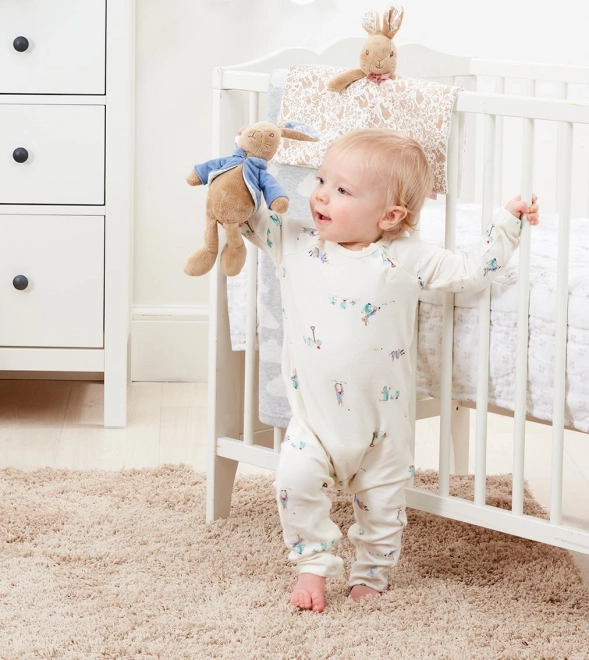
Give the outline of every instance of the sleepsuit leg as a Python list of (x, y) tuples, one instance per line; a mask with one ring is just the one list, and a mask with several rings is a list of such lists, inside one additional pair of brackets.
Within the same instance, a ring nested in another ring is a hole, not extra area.
[(406, 521), (404, 489), (413, 474), (411, 454), (408, 441), (399, 436), (385, 438), (366, 452), (359, 470), (350, 482), (349, 487), (354, 496), (354, 510), (356, 522), (348, 531), (348, 537), (356, 549), (356, 559), (350, 571), (350, 586), (362, 584), (381, 592), (387, 589), (390, 569), (397, 563), (400, 554), (402, 534)]
[(342, 534), (338, 527), (330, 518), (331, 501), (325, 490), (333, 485), (333, 467), (329, 458), (314, 434), (306, 430), (293, 418), (288, 428), (281, 450), (275, 483), (279, 514), (283, 530), (284, 540), (289, 550), (288, 559), (295, 564), (299, 573), (311, 573), (324, 577), (338, 577), (343, 571), (343, 560), (332, 552)]

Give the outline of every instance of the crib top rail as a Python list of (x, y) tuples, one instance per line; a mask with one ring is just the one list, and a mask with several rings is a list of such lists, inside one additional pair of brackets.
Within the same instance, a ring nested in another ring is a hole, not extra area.
[(480, 76), (490, 76), (506, 78), (516, 78), (533, 80), (539, 82), (559, 82), (573, 84), (589, 85), (589, 66), (575, 65), (562, 65), (538, 63), (533, 63), (481, 58), (472, 58), (470, 62), (471, 75)]
[[(451, 55), (437, 51), (415, 43), (399, 43), (398, 48), (398, 72), (404, 76), (430, 79), (441, 78), (476, 78), (482, 76), (505, 78), (518, 78), (543, 82), (589, 85), (589, 66), (534, 63)], [(319, 52), (302, 48), (283, 48), (263, 57), (233, 66), (213, 68), (213, 89), (237, 90), (263, 92), (267, 90), (269, 75), (274, 70), (291, 66), (295, 62), (299, 64), (320, 64), (356, 68), (358, 64), (358, 54), (365, 40), (361, 37), (349, 37), (330, 44), (325, 50)]]

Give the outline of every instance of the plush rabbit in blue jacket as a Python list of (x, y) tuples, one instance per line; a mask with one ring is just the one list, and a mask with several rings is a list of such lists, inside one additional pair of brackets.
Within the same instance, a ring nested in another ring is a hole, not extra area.
[(218, 223), (224, 226), (227, 241), (221, 255), (221, 265), (224, 273), (229, 276), (237, 275), (245, 264), (246, 251), (240, 228), (260, 206), (262, 195), (270, 209), (283, 214), (288, 208), (288, 199), (285, 192), (271, 174), (267, 173), (267, 163), (277, 152), (281, 137), (298, 140), (315, 141), (314, 137), (300, 131), (266, 122), (258, 122), (244, 129), (238, 139), (238, 146), (231, 156), (211, 160), (194, 166), (186, 181), (193, 186), (209, 183), (209, 189), (206, 202), (206, 222), (204, 246), (189, 256), (184, 269), (185, 273), (192, 276), (203, 275), (212, 269), (217, 257), (219, 244)]

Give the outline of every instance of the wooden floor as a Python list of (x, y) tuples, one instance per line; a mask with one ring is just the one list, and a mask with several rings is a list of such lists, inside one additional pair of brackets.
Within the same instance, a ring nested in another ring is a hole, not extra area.
[[(0, 466), (31, 470), (46, 466), (79, 470), (149, 468), (168, 463), (184, 463), (199, 471), (206, 470), (207, 385), (200, 383), (132, 383), (129, 388), (128, 424), (126, 429), (104, 429), (102, 425), (103, 413), (103, 384), (95, 382), (27, 380), (0, 380)], [(566, 431), (565, 444), (563, 510), (565, 522), (589, 528), (589, 435)], [(550, 503), (551, 426), (528, 423), (526, 431), (526, 452), (525, 475), (537, 500), (546, 508)], [(510, 473), (512, 459), (512, 419), (491, 414), (489, 418), (487, 463), (489, 474)], [(415, 466), (422, 469), (438, 469), (438, 456), (436, 442), (438, 423), (435, 418), (417, 422)], [(583, 570), (589, 577), (589, 556), (576, 556)], [(256, 468), (240, 465), (239, 472), (265, 472)], [(474, 438), (474, 412), (471, 416), (471, 438)], [(471, 449), (471, 471), (474, 453)]]

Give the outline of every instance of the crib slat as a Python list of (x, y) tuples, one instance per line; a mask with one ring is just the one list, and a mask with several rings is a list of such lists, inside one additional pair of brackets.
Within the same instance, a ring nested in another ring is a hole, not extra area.
[[(413, 369), (411, 375), (411, 395), (409, 403), (409, 417), (411, 425), (410, 445), (411, 455), (415, 461), (416, 428), (417, 408), (417, 369)], [(414, 337), (410, 349), (410, 353), (412, 364), (417, 365), (417, 355), (418, 339), (419, 325), (418, 320), (419, 308), (416, 314), (414, 329)], [(410, 484), (413, 485), (414, 479), (413, 477)], [(416, 233), (420, 230), (417, 228)], [(418, 226), (419, 229), (419, 221)]]
[(246, 333), (244, 403), (243, 438), (246, 445), (254, 445), (255, 388), (256, 362), (257, 318), (256, 306), (257, 294), (257, 278), (258, 248), (248, 241), (245, 241), (247, 254), (246, 263), (246, 316), (245, 327)]
[[(460, 135), (464, 135), (464, 151), (459, 149), (459, 175), (460, 181), (458, 189), (458, 197), (464, 202), (474, 203), (475, 199), (476, 177), (476, 155), (477, 147), (476, 142), (477, 116), (470, 113), (459, 113), (459, 123)], [(476, 91), (477, 87), (477, 80), (476, 76), (455, 76), (453, 80), (454, 85), (470, 91)]]
[(248, 122), (249, 124), (257, 122), (259, 119), (259, 92), (250, 92), (248, 96)]
[[(486, 501), (486, 466), (489, 360), (490, 324), (491, 290), (489, 286), (479, 294), (478, 349), (477, 395), (476, 404), (475, 468), (475, 504), (484, 505)], [(497, 117), (488, 114), (485, 118), (485, 141), (483, 159), (483, 192), (482, 225), (483, 230), (489, 227), (492, 221), (495, 189), (494, 185), (495, 169), (496, 129)]]
[[(513, 477), (512, 490), (512, 513), (519, 515), (523, 515), (525, 440), (525, 429), (527, 405), (527, 365), (529, 306), (529, 276), (531, 257), (531, 242), (530, 227), (524, 215), (522, 222), (519, 250), (518, 299), (515, 384)], [(523, 119), (522, 172), (521, 196), (524, 201), (531, 204), (533, 173), (534, 131), (534, 119)], [(535, 81), (527, 81), (527, 93), (533, 97), (535, 91)]]
[[(248, 241), (245, 241), (247, 254), (246, 263), (246, 289), (247, 295), (245, 329), (246, 338), (244, 388), (244, 407), (243, 440), (246, 445), (250, 446), (254, 445), (254, 421), (256, 417), (255, 404), (256, 369), (257, 315), (256, 303), (257, 299), (257, 281), (258, 249)], [(248, 95), (248, 123), (254, 123), (258, 121), (259, 113), (259, 94), (251, 91)]]
[[(453, 332), (454, 310), (454, 294), (445, 292), (443, 302), (441, 373), (440, 400), (440, 440), (439, 463), (439, 494), (446, 497), (449, 493), (451, 446), (452, 383)], [(455, 246), (457, 195), (458, 174), (459, 124), (458, 113), (454, 110), (452, 118), (452, 127), (448, 141), (447, 168), (448, 192), (446, 199), (445, 247), (454, 252)]]
[[(500, 205), (502, 201), (502, 181), (503, 159), (503, 134), (504, 116), (495, 116), (495, 148), (494, 171), (494, 183), (493, 204)], [(504, 94), (505, 86), (505, 79), (502, 77), (497, 77), (495, 85), (495, 91), (500, 94)]]
[(273, 448), (275, 453), (280, 453), (280, 449), (284, 436), (283, 429), (279, 427), (274, 427), (273, 432)]
[[(557, 123), (557, 147), (556, 162), (560, 163), (563, 156), (562, 151), (566, 136), (560, 134), (564, 130), (566, 134), (566, 123)], [(568, 98), (568, 84), (564, 82), (554, 84), (556, 85), (556, 95), (558, 99), (565, 100)], [(558, 202), (561, 192), (559, 188), (560, 177), (557, 175), (556, 180), (555, 198), (557, 201), (557, 209), (558, 207)]]
[[(241, 425), (239, 403), (241, 396), (241, 373), (242, 363), (241, 356), (231, 348), (226, 280), (217, 261), (210, 275), (210, 287), (209, 300), (210, 308), (208, 350), (209, 354), (208, 371), (208, 418), (206, 520), (210, 522), (220, 517), (229, 517), (231, 500), (231, 489), (238, 464), (233, 460), (220, 457), (217, 452), (218, 438), (224, 436), (238, 439)], [(231, 125), (231, 104), (228, 100), (230, 94), (222, 90), (213, 90), (212, 156), (217, 157), (231, 149), (232, 138), (225, 129)], [(225, 239), (221, 238), (220, 249)]]
[(555, 524), (562, 524), (562, 514), (563, 460), (566, 390), (567, 332), (568, 320), (568, 278), (572, 176), (572, 148), (573, 124), (562, 124), (559, 128), (559, 158), (558, 162), (559, 220), (558, 266), (556, 292), (556, 301), (553, 408), (552, 425), (552, 464), (550, 520)]

